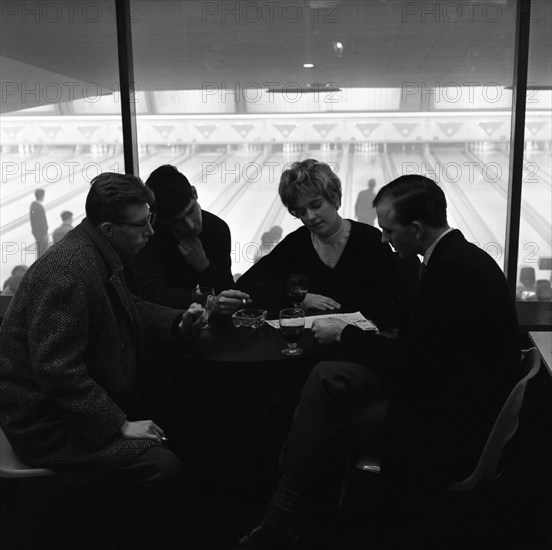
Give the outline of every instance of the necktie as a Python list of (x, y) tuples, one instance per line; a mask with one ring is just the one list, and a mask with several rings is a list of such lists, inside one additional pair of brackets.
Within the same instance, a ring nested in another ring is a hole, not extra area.
[(421, 281), (427, 270), (427, 265), (422, 261), (420, 265), (419, 276)]

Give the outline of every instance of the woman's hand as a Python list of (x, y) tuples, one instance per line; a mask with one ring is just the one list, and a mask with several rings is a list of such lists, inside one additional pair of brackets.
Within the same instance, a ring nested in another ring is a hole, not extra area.
[(123, 438), (132, 439), (149, 439), (162, 443), (166, 440), (163, 429), (151, 420), (140, 420), (140, 421), (124, 422), (120, 429), (120, 433)]
[(321, 295), (317, 294), (307, 293), (302, 303), (301, 302), (301, 307), (306, 309), (327, 310), (333, 310), (338, 309), (342, 306), (340, 304), (331, 298)]

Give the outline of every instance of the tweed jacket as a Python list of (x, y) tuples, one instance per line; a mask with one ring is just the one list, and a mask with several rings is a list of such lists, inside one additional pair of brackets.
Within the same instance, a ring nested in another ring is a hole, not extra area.
[(382, 463), (382, 473), (391, 473), (393, 477), (412, 476), (413, 482), (444, 484), (461, 480), (472, 471), (498, 413), (508, 394), (520, 376), (520, 349), (516, 314), (512, 297), (503, 274), (494, 260), (478, 247), (466, 241), (460, 231), (456, 230), (444, 236), (437, 244), (420, 283), (418, 300), (408, 327), (397, 342), (350, 327), (345, 328), (341, 336), (341, 349), (347, 359), (364, 363), (380, 371), (390, 403), (385, 424), (387, 447)]
[(0, 363), (0, 423), (19, 458), (30, 465), (50, 468), (73, 483), (83, 483), (94, 479), (129, 462), (155, 443), (149, 440), (122, 438), (118, 430), (127, 418), (126, 412), (137, 397), (139, 390), (141, 352), (145, 335), (150, 339), (175, 337), (180, 311), (139, 300), (130, 294), (127, 287), (120, 258), (108, 241), (85, 219), (82, 223), (32, 265), (26, 273), (0, 327), (1, 358)]

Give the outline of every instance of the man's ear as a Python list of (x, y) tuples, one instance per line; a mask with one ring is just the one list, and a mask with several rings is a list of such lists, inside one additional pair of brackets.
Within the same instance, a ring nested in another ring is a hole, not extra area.
[(424, 234), (424, 229), (423, 224), (417, 221), (413, 221), (412, 224), (414, 226), (415, 230), (416, 237), (419, 241), (423, 238)]
[(198, 199), (198, 195), (197, 190), (195, 186), (191, 186), (192, 193), (193, 199), (197, 200)]
[(103, 222), (99, 227), (101, 232), (106, 238), (111, 239), (113, 238), (113, 224), (110, 222)]

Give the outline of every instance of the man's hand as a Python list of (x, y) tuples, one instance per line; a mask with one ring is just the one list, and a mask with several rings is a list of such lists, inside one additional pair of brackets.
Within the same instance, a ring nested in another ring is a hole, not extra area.
[(333, 310), (338, 309), (342, 306), (340, 304), (331, 298), (321, 295), (317, 294), (307, 293), (301, 305), (302, 308), (310, 309), (323, 310)]
[(335, 318), (324, 319), (314, 320), (312, 326), (312, 331), (316, 340), (321, 343), (326, 344), (330, 344), (340, 342), (341, 334), (344, 328), (349, 324), (342, 320)]
[(207, 313), (202, 306), (194, 302), (182, 315), (182, 319), (178, 327), (181, 333), (185, 335), (189, 335), (205, 325), (207, 321), (206, 314)]
[(210, 264), (210, 262), (206, 255), (199, 237), (185, 237), (179, 239), (179, 243), (178, 247), (180, 252), (183, 256), (187, 263), (191, 265), (196, 271), (201, 272), (205, 271)]
[(251, 299), (249, 295), (239, 290), (224, 290), (216, 297), (213, 311), (218, 314), (225, 315), (230, 315), (238, 309), (246, 306), (251, 303)]
[(123, 438), (132, 439), (149, 439), (162, 443), (166, 440), (163, 429), (151, 420), (142, 420), (133, 422), (125, 421), (119, 430)]

